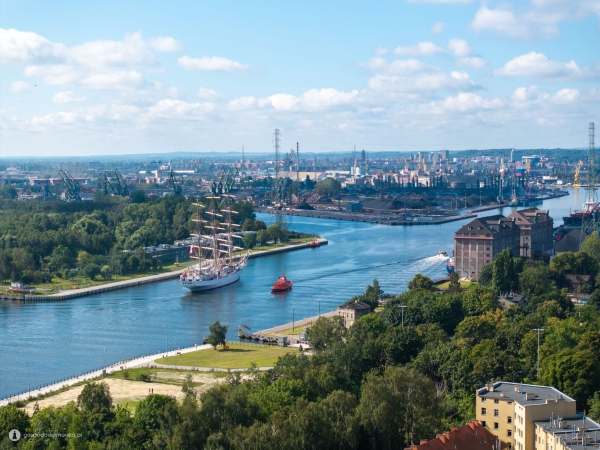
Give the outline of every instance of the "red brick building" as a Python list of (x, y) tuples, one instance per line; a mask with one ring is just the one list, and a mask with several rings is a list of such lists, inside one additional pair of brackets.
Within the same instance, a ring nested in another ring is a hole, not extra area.
[(481, 268), (487, 263), (491, 262), (495, 255), (506, 248), (511, 248), (515, 256), (520, 255), (520, 231), (513, 218), (506, 218), (502, 214), (475, 219), (462, 227), (455, 234), (455, 270), (461, 278), (477, 279)]
[(507, 217), (510, 219), (514, 217), (517, 225), (520, 230), (520, 256), (525, 258), (540, 259), (551, 256), (553, 249), (553, 220), (549, 215), (548, 210), (540, 210), (536, 208), (529, 208), (513, 212)]

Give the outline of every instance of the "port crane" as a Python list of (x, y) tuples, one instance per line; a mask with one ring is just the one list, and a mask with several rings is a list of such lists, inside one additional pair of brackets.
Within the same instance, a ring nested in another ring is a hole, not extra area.
[(129, 189), (124, 179), (118, 170), (116, 168), (113, 172), (105, 171), (99, 178), (97, 183), (99, 188), (103, 190), (106, 195), (111, 194), (121, 196), (129, 196)]
[(67, 192), (66, 197), (66, 201), (81, 201), (80, 190), (80, 186), (78, 182), (71, 176), (67, 169), (61, 169), (57, 172), (60, 177), (65, 185)]
[(177, 179), (174, 172), (171, 167), (169, 174), (169, 179), (168, 183), (172, 188), (175, 196), (181, 196), (182, 194), (182, 189), (181, 180)]

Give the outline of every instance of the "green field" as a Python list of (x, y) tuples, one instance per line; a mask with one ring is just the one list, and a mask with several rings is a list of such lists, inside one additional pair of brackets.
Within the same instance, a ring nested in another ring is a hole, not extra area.
[(253, 362), (260, 367), (273, 366), (279, 357), (297, 349), (286, 348), (277, 346), (265, 346), (249, 344), (229, 344), (229, 350), (215, 350), (211, 349), (192, 352), (177, 356), (172, 356), (155, 360), (156, 363), (170, 365), (218, 368), (226, 369), (241, 368), (250, 368)]

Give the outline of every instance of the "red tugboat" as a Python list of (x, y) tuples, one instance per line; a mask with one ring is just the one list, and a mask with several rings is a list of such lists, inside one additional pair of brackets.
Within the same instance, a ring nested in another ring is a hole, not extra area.
[(315, 248), (320, 246), (321, 245), (319, 241), (313, 241), (308, 244), (308, 246), (311, 248)]
[(284, 269), (282, 274), (279, 278), (274, 284), (271, 289), (272, 294), (273, 293), (278, 293), (285, 292), (291, 289), (293, 284), (293, 282), (287, 279), (285, 273), (285, 269)]

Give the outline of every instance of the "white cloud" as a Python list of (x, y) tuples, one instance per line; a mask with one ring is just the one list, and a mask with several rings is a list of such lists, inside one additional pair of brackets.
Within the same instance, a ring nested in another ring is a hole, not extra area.
[(89, 87), (96, 89), (131, 89), (143, 87), (147, 82), (137, 68), (153, 69), (159, 66), (153, 51), (173, 51), (181, 47), (181, 43), (170, 37), (160, 37), (144, 41), (140, 33), (127, 34), (122, 41), (108, 40), (92, 41), (70, 47), (58, 43), (54, 43), (35, 33), (9, 29), (0, 29), (0, 62), (7, 64), (26, 64), (25, 76), (39, 76), (46, 84), (69, 84)]
[(303, 107), (311, 110), (322, 109), (327, 109), (338, 106), (352, 103), (356, 101), (359, 94), (359, 90), (354, 90), (350, 92), (345, 92), (330, 88), (326, 88), (322, 89), (312, 89), (302, 94), (300, 98), (300, 102)]
[(42, 63), (48, 63), (64, 59), (67, 49), (64, 45), (51, 42), (47, 39), (33, 32), (26, 32), (13, 29), (6, 29), (0, 28), (0, 64), (13, 64), (26, 63), (34, 61)]
[(414, 3), (422, 3), (441, 4), (467, 4), (473, 2), (473, 0), (409, 0), (409, 2)]
[(217, 91), (210, 89), (202, 87), (197, 91), (196, 95), (201, 99), (204, 100), (213, 101), (218, 100), (222, 97)]
[(477, 68), (482, 68), (487, 65), (487, 61), (479, 56), (473, 55), (472, 49), (466, 41), (458, 38), (454, 38), (449, 41), (448, 46), (449, 49), (454, 55), (457, 59), (456, 60), (457, 65), (462, 66)]
[(527, 76), (539, 78), (572, 80), (581, 79), (589, 79), (599, 76), (598, 71), (587, 67), (580, 67), (575, 61), (563, 62), (550, 60), (546, 55), (532, 51), (532, 52), (516, 57), (509, 61), (501, 68), (495, 70), (493, 75), (506, 76)]
[(483, 32), (487, 31), (513, 38), (521, 38), (525, 39), (538, 38), (549, 38), (556, 37), (559, 32), (557, 25), (556, 27), (557, 18), (548, 17), (533, 11), (528, 13), (516, 13), (511, 10), (506, 8), (490, 9), (483, 5), (477, 12), (471, 24), (472, 29)]
[(431, 30), (430, 30), (432, 34), (439, 34), (446, 30), (446, 23), (442, 22), (438, 22), (432, 26)]
[(566, 88), (562, 89), (552, 96), (552, 100), (556, 103), (562, 105), (575, 102), (579, 98), (580, 92), (576, 89), (572, 89)]
[(422, 73), (410, 76), (398, 76), (376, 75), (369, 80), (368, 84), (370, 89), (377, 92), (383, 93), (406, 92), (404, 93), (417, 92), (431, 92), (439, 90), (470, 91), (482, 88), (482, 86), (472, 80), (466, 72), (453, 71), (448, 73), (440, 70), (433, 71), (435, 72)]
[(247, 97), (242, 97), (229, 101), (227, 105), (227, 109), (232, 110), (246, 110), (254, 108), (260, 104), (254, 96), (245, 96)]
[(12, 83), (11, 84), (11, 91), (16, 93), (23, 92), (27, 91), (31, 89), (31, 85), (26, 82), (22, 81), (16, 81)]
[(277, 94), (267, 97), (273, 107), (274, 108), (279, 111), (289, 111), (296, 110), (299, 98), (293, 95), (289, 94)]
[(211, 57), (205, 56), (201, 58), (193, 58), (186, 55), (178, 59), (178, 64), (186, 70), (205, 71), (240, 71), (247, 70), (249, 66), (236, 61), (229, 60), (223, 57)]
[(390, 63), (383, 58), (378, 57), (374, 57), (366, 63), (361, 66), (368, 70), (374, 72), (398, 75), (405, 75), (420, 72), (431, 69), (431, 66), (417, 59), (399, 60), (395, 60)]
[(213, 111), (216, 106), (212, 103), (208, 102), (202, 103), (196, 102), (192, 103), (179, 100), (165, 99), (158, 102), (154, 105), (148, 108), (146, 113), (141, 118), (146, 121), (159, 119), (163, 120), (180, 119), (186, 119), (201, 118), (206, 113)]
[(80, 102), (87, 100), (84, 96), (77, 95), (69, 91), (64, 92), (60, 92), (56, 94), (52, 97), (52, 102), (61, 104), (63, 103)]
[(415, 45), (405, 46), (398, 46), (393, 49), (392, 53), (403, 56), (428, 56), (438, 54), (444, 52), (441, 48), (431, 42), (425, 41), (427, 42), (420, 42)]
[(470, 47), (466, 41), (458, 38), (452, 38), (448, 44), (448, 48), (453, 52), (456, 57), (463, 57), (471, 55), (472, 51)]
[(142, 74), (136, 70), (124, 71), (105, 70), (99, 71), (87, 70), (87, 68), (75, 67), (68, 65), (55, 65), (53, 66), (28, 66), (25, 70), (25, 75), (30, 77), (35, 76), (41, 77), (46, 84), (55, 85), (76, 85), (92, 89), (103, 89), (126, 90), (136, 89), (142, 87), (146, 83)]
[(184, 49), (181, 43), (175, 39), (167, 36), (168, 37), (161, 37), (153, 38), (148, 41), (151, 48), (158, 52), (171, 52), (178, 51)]
[(433, 113), (440, 114), (450, 112), (461, 112), (459, 113), (471, 112), (477, 110), (494, 110), (503, 107), (504, 103), (501, 99), (496, 98), (490, 99), (486, 99), (474, 93), (460, 93), (454, 97), (448, 97), (440, 101), (434, 102), (425, 107)]

